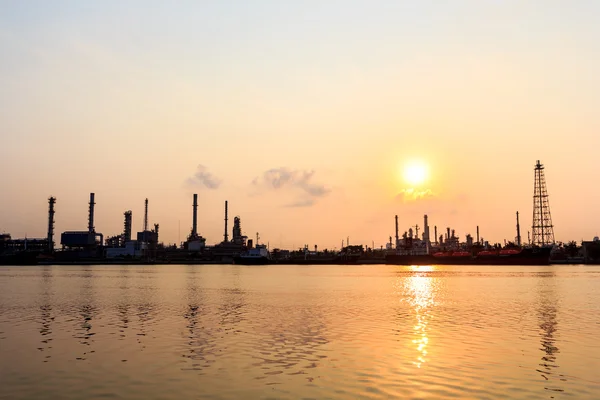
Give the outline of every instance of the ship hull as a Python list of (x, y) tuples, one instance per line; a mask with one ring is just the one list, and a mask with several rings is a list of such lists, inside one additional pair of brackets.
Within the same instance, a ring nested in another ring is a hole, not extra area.
[(519, 254), (495, 255), (475, 256), (441, 256), (441, 257), (430, 255), (386, 255), (386, 264), (401, 265), (522, 265), (526, 266), (533, 265), (550, 265), (550, 248), (544, 248), (533, 250), (529, 249), (521, 251)]
[(294, 265), (346, 265), (359, 264), (360, 256), (353, 256), (349, 257), (345, 257), (323, 258), (294, 258), (284, 259), (278, 260), (274, 262), (275, 264)]
[(38, 253), (36, 252), (20, 252), (15, 254), (5, 255), (7, 254), (0, 255), (0, 265), (13, 265), (17, 266), (22, 265), (36, 265), (37, 261)]
[(266, 257), (249, 257), (237, 256), (239, 257), (234, 257), (233, 262), (234, 260), (234, 264), (241, 265), (267, 265), (273, 263)]

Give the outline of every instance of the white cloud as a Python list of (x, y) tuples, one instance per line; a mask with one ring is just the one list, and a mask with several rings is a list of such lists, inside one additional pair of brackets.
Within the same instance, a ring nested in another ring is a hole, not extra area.
[(212, 174), (213, 173), (208, 172), (208, 168), (200, 164), (197, 168), (195, 174), (191, 177), (187, 179), (187, 183), (192, 186), (197, 187), (205, 187), (209, 189), (215, 189), (219, 188), (223, 181)]
[(290, 189), (295, 190), (298, 194), (298, 199), (292, 203), (287, 205), (289, 207), (309, 207), (315, 204), (316, 200), (329, 194), (332, 191), (324, 185), (312, 182), (316, 171), (294, 170), (284, 167), (279, 168), (273, 168), (266, 171), (260, 177), (256, 177), (252, 182), (252, 185), (257, 188), (280, 191)]

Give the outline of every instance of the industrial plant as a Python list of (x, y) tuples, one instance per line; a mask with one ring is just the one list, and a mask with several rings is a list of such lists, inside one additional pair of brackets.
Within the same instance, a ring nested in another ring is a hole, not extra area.
[(384, 247), (378, 249), (361, 245), (350, 245), (349, 241), (338, 251), (317, 251), (317, 245), (312, 252), (308, 245), (296, 250), (270, 249), (264, 244), (259, 243), (260, 236), (256, 233), (256, 242), (243, 234), (240, 216), (234, 216), (231, 236), (228, 229), (229, 215), (229, 202), (224, 201), (224, 226), (223, 241), (208, 247), (207, 240), (198, 231), (198, 195), (194, 193), (192, 201), (191, 230), (185, 241), (177, 245), (165, 245), (159, 241), (159, 223), (149, 224), (149, 199), (144, 200), (143, 229), (133, 237), (132, 226), (133, 215), (131, 210), (123, 211), (123, 229), (121, 233), (104, 239), (104, 235), (96, 230), (94, 217), (96, 204), (95, 192), (89, 195), (87, 229), (61, 232), (59, 249), (54, 240), (55, 209), (58, 200), (54, 197), (48, 198), (48, 214), (47, 237), (14, 239), (8, 233), (0, 234), (0, 264), (8, 265), (39, 264), (67, 264), (82, 263), (95, 264), (114, 263), (118, 264), (139, 263), (165, 264), (172, 263), (190, 263), (194, 264), (213, 263), (265, 264), (269, 263), (290, 264), (332, 264), (383, 263), (405, 265), (469, 264), (484, 265), (542, 265), (552, 263), (600, 263), (600, 239), (584, 242), (579, 247), (574, 241), (564, 245), (555, 241), (543, 165), (537, 160), (534, 170), (533, 216), (531, 230), (527, 234), (527, 241), (522, 239), (518, 212), (516, 212), (516, 232), (514, 240), (506, 241), (502, 244), (489, 242), (480, 236), (480, 228), (476, 226), (476, 237), (468, 233), (462, 242), (454, 228), (448, 227), (439, 230), (437, 225), (431, 227), (428, 215), (423, 215), (423, 226), (412, 225), (401, 233), (397, 214), (394, 221), (395, 233)]

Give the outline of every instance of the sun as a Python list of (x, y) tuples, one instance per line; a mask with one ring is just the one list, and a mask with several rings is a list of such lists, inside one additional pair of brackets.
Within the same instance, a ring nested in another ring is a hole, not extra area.
[(414, 161), (409, 163), (404, 166), (403, 175), (404, 179), (407, 183), (411, 185), (416, 186), (423, 184), (427, 180), (428, 176), (428, 171), (427, 166), (423, 163)]

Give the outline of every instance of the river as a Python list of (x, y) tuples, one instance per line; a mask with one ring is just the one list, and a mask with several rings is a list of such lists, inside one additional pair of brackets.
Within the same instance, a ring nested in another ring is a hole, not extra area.
[(376, 265), (364, 266), (255, 266), (215, 265), (175, 266), (68, 266), (0, 267), (0, 399), (74, 399), (107, 398), (136, 399), (361, 399), (418, 398), (527, 399), (600, 399), (600, 267), (586, 266), (504, 267), (468, 266), (412, 267)]

